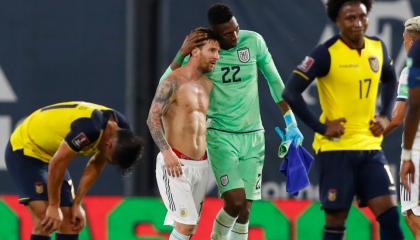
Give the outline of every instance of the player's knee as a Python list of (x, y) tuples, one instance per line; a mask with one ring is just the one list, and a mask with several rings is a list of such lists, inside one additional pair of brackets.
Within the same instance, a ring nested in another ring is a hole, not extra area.
[(74, 225), (71, 221), (71, 211), (69, 207), (64, 207), (62, 208), (61, 208), (63, 215), (63, 220), (59, 228), (58, 232), (65, 234), (77, 234), (81, 231), (75, 231), (74, 229)]
[(32, 234), (36, 235), (45, 236), (49, 236), (51, 235), (47, 232), (43, 230), (42, 226), (39, 221), (39, 223), (33, 223), (33, 227)]
[(41, 215), (37, 216), (38, 217), (32, 216), (33, 227), (32, 234), (45, 236), (49, 236), (50, 234), (48, 232), (44, 231), (42, 226), (41, 223), (45, 215), (44, 214), (39, 214)]
[(396, 206), (396, 203), (394, 199), (391, 195), (386, 195), (382, 196), (379, 196), (369, 200), (368, 203), (368, 205), (369, 207), (376, 217), (378, 217), (383, 214), (383, 213)]
[(27, 206), (30, 212), (33, 221), (42, 221), (42, 220), (45, 216), (46, 209), (47, 205), (40, 201), (32, 201), (34, 202), (30, 202), (28, 206)]
[(50, 234), (49, 233), (43, 230), (43, 228), (41, 224), (42, 221), (45, 216), (45, 214), (40, 212), (41, 213), (36, 214), (32, 214), (33, 230), (33, 234), (38, 235), (46, 236)]
[(231, 201), (227, 204), (226, 205), (225, 210), (226, 208), (227, 212), (233, 216), (237, 216), (240, 215), (241, 211), (246, 209), (246, 201), (242, 199), (236, 199), (232, 201)]
[(345, 224), (346, 219), (348, 215), (348, 209), (338, 209), (340, 210), (332, 209), (324, 209), (325, 213), (325, 215), (326, 225), (331, 226), (344, 226)]
[(410, 229), (413, 233), (414, 236), (416, 236), (420, 237), (420, 216), (417, 216), (413, 214), (411, 210), (410, 210), (405, 218), (406, 222)]
[(75, 231), (74, 229), (74, 225), (72, 224), (70, 219), (63, 219), (63, 221), (59, 228), (58, 232), (65, 234), (78, 234), (81, 232), (79, 231)]
[(46, 207), (46, 203), (44, 204), (43, 202), (39, 201), (31, 201), (27, 207), (30, 213), (33, 225), (33, 234), (40, 235), (48, 235), (48, 233), (44, 231), (43, 231), (41, 223), (45, 216)]
[(406, 217), (405, 220), (407, 225), (415, 237), (418, 234), (417, 231), (418, 233), (416, 225), (409, 217)]

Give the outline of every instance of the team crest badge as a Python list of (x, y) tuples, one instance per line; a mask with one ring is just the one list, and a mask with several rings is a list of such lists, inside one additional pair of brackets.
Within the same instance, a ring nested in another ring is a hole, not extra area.
[(250, 58), (250, 53), (248, 48), (241, 48), (243, 49), (238, 49), (237, 52), (239, 60), (243, 63), (245, 63), (249, 62)]
[(226, 175), (222, 176), (221, 175), (220, 182), (221, 180), (221, 185), (224, 186), (226, 186), (229, 182), (228, 176)]
[(373, 56), (368, 58), (371, 70), (376, 73), (379, 71), (379, 61), (377, 57), (375, 56)]
[(180, 211), (180, 216), (184, 218), (187, 217), (188, 213), (187, 209), (185, 208), (181, 208)]
[(336, 200), (336, 194), (337, 196), (336, 192), (337, 193), (336, 189), (329, 189), (328, 194), (328, 200), (332, 202)]
[(42, 182), (36, 182), (35, 185), (35, 192), (39, 194), (42, 194), (44, 191), (44, 186)]

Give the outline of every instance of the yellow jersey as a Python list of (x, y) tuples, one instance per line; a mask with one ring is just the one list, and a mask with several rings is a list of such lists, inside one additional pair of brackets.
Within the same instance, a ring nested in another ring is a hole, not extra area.
[(316, 132), (315, 135), (313, 145), (315, 152), (322, 151), (349, 150), (380, 150), (383, 137), (375, 137), (369, 129), (370, 125), (370, 121), (374, 119), (376, 108), (376, 101), (380, 82), (392, 78), (393, 69), (391, 60), (388, 56), (386, 49), (382, 41), (377, 38), (369, 37), (364, 37), (364, 48), (360, 50), (350, 48), (339, 36), (335, 36), (318, 47), (294, 70), (294, 74), (308, 81), (318, 78), (317, 85), (320, 103), (322, 112), (319, 118), (320, 123), (325, 123), (326, 119), (332, 120), (344, 117), (347, 121), (344, 124), (345, 132), (340, 138), (332, 139), (326, 137)]
[(97, 152), (97, 146), (100, 140), (109, 118), (113, 116), (120, 128), (129, 128), (126, 120), (120, 113), (110, 108), (101, 105), (85, 102), (76, 101), (72, 102), (65, 102), (47, 106), (37, 110), (28, 116), (13, 132), (10, 138), (10, 141), (13, 151), (22, 150), (25, 155), (38, 159), (44, 162), (48, 163), (57, 150), (63, 140), (65, 140), (71, 149), (83, 156), (90, 156)]

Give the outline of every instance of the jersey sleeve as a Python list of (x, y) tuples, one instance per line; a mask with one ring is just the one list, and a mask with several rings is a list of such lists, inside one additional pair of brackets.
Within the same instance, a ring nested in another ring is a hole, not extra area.
[(168, 77), (171, 72), (173, 71), (171, 67), (169, 66), (165, 71), (162, 76), (161, 76), (159, 80), (159, 84), (167, 77)]
[(126, 118), (123, 114), (115, 110), (114, 111), (114, 117), (116, 121), (119, 128), (128, 129), (130, 129), (130, 126), (127, 119)]
[(420, 87), (420, 41), (418, 40), (417, 40), (410, 49), (407, 60), (407, 67), (409, 68), (408, 73), (408, 87), (411, 88), (415, 88)]
[(257, 34), (256, 40), (257, 52), (256, 58), (258, 67), (264, 77), (267, 81), (273, 100), (277, 103), (282, 100), (282, 95), (284, 88), (284, 84), (282, 79), (277, 69), (270, 53), (262, 36)]
[(70, 131), (65, 138), (65, 140), (72, 150), (76, 152), (80, 152), (82, 150), (86, 147), (95, 142), (99, 137), (102, 129), (101, 128), (102, 122), (96, 117), (89, 118), (80, 118), (74, 121), (71, 125)]
[(313, 130), (319, 133), (324, 134), (326, 130), (326, 126), (320, 122), (317, 118), (309, 109), (302, 96), (303, 91), (308, 87), (313, 80), (317, 77), (325, 76), (329, 72), (330, 64), (330, 56), (328, 50), (324, 45), (319, 45), (308, 57), (307, 55), (301, 64), (297, 66), (287, 83), (283, 96), (290, 106), (295, 114)]
[(383, 52), (383, 63), (381, 77), (381, 82), (397, 81), (396, 80), (396, 76), (392, 60), (388, 54), (387, 48), (386, 48), (385, 44), (381, 41)]
[(407, 83), (408, 73), (408, 69), (406, 68), (404, 68), (401, 73), (398, 82), (398, 90), (397, 101), (406, 101), (408, 98), (408, 87)]
[(330, 68), (331, 60), (329, 52), (325, 45), (320, 45), (312, 51), (310, 55), (306, 56), (301, 63), (297, 66), (293, 72), (293, 75), (312, 82), (316, 77), (320, 77), (324, 76), (328, 74)]
[(386, 116), (391, 120), (392, 108), (395, 97), (397, 88), (397, 81), (395, 71), (393, 66), (392, 61), (388, 54), (385, 44), (381, 41), (383, 52), (383, 63), (381, 75), (381, 105), (379, 109), (379, 115)]
[(268, 64), (271, 60), (272, 62), (272, 57), (269, 51), (265, 41), (263, 37), (260, 34), (256, 33), (256, 49), (257, 47), (256, 59), (258, 66)]

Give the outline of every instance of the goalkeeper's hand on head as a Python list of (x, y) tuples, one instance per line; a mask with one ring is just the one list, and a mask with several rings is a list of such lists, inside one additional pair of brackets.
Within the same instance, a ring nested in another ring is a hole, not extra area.
[(297, 125), (297, 123), (292, 111), (290, 110), (283, 115), (285, 121), (286, 127), (285, 132), (286, 130), (286, 140), (290, 140), (296, 145), (301, 145), (303, 141), (304, 138)]

